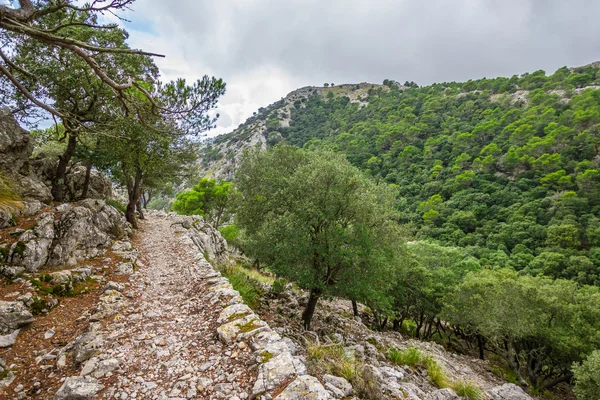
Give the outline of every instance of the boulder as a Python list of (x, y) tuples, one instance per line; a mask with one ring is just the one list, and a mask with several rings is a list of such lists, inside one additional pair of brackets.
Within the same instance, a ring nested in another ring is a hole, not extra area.
[(0, 301), (0, 334), (6, 334), (14, 332), (15, 330), (33, 322), (33, 316), (21, 301), (16, 301), (12, 302), (6, 301)]
[(5, 107), (0, 107), (0, 169), (7, 171), (11, 171), (18, 174), (28, 174), (29, 166), (29, 158), (33, 151), (34, 144), (30, 135), (25, 129), (21, 128), (12, 115), (9, 109)]
[(218, 263), (226, 261), (228, 257), (228, 252), (227, 243), (219, 231), (206, 222), (200, 217), (181, 216), (175, 224), (180, 224), (188, 229), (188, 234), (189, 236), (203, 254), (210, 259), (209, 261), (214, 261)]
[(0, 172), (11, 181), (15, 192), (25, 199), (39, 200), (44, 202), (48, 202), (52, 200), (50, 190), (33, 172), (30, 167), (29, 159), (32, 153), (34, 144), (30, 135), (27, 131), (20, 127), (12, 115), (9, 109), (5, 107), (0, 107)]
[(258, 376), (252, 390), (252, 398), (255, 398), (259, 395), (275, 388), (287, 379), (306, 374), (306, 367), (299, 359), (295, 358), (289, 352), (285, 352), (272, 358), (259, 366)]
[[(59, 206), (55, 212), (49, 212), (40, 215), (37, 225), (21, 234), (19, 241), (13, 244), (9, 250), (7, 260), (7, 264), (15, 266), (22, 266), (29, 272), (36, 272), (45, 265), (76, 265), (79, 261), (95, 257), (101, 254), (112, 244), (112, 240), (123, 233), (130, 234), (131, 228), (122, 214), (112, 207), (106, 205), (102, 200), (86, 200), (65, 207)], [(92, 271), (88, 269), (80, 268), (77, 272), (75, 280), (84, 280)]]
[(7, 210), (1, 209), (0, 210), (0, 229), (2, 229), (13, 226), (14, 225), (14, 221), (13, 214)]
[(95, 397), (97, 393), (101, 391), (104, 387), (103, 385), (98, 382), (95, 378), (88, 376), (78, 376), (76, 377), (71, 377), (67, 378), (54, 397), (54, 400), (80, 400), (91, 399)]
[(285, 390), (275, 397), (275, 400), (327, 400), (331, 398), (327, 391), (320, 382), (316, 378), (309, 375), (302, 375), (297, 378), (287, 386)]
[(325, 383), (325, 387), (334, 394), (336, 398), (341, 398), (352, 395), (353, 390), (352, 385), (344, 378), (326, 374), (322, 376)]
[(506, 384), (499, 386), (493, 388), (488, 392), (492, 400), (532, 400), (534, 399), (525, 392), (518, 386), (514, 384), (510, 383), (506, 383)]
[[(87, 195), (87, 198), (92, 199), (108, 199), (112, 197), (112, 183), (108, 177), (95, 169), (91, 169), (89, 184)], [(67, 188), (68, 198), (72, 201), (78, 200), (82, 196), (86, 173), (87, 169), (85, 165), (77, 164), (68, 171), (65, 181)]]
[(37, 272), (40, 267), (47, 264), (50, 253), (50, 248), (53, 242), (55, 236), (54, 223), (54, 215), (50, 213), (40, 215), (41, 219), (33, 229), (28, 230), (19, 237), (19, 241), (12, 245), (9, 254), (9, 263), (13, 265), (18, 265), (22, 266), (29, 272)]

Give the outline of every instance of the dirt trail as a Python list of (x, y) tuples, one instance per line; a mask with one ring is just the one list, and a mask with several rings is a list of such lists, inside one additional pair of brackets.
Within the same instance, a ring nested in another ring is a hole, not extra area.
[(234, 399), (245, 399), (254, 377), (246, 365), (251, 364), (252, 352), (248, 349), (227, 348), (217, 340), (216, 334), (218, 311), (210, 302), (206, 284), (202, 277), (207, 268), (205, 264), (197, 262), (195, 249), (178, 239), (177, 226), (172, 226), (172, 219), (150, 216), (142, 225), (137, 242), (141, 263), (136, 273), (131, 276), (129, 290), (125, 292), (130, 299), (126, 307), (101, 330), (110, 339), (110, 343), (104, 350), (104, 361), (114, 359), (119, 362), (119, 367), (100, 379), (105, 388), (99, 397), (125, 399), (157, 399), (180, 398), (215, 399), (221, 398)]

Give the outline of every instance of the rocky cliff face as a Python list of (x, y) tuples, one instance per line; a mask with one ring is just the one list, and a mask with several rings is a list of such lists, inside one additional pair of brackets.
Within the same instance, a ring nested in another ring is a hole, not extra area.
[(294, 107), (301, 107), (304, 100), (316, 95), (325, 96), (330, 92), (337, 96), (347, 96), (352, 103), (358, 103), (361, 108), (369, 104), (366, 101), (369, 89), (378, 88), (388, 89), (386, 86), (366, 83), (333, 86), (328, 88), (320, 87), (304, 87), (291, 92), (287, 96), (265, 108), (261, 108), (257, 114), (251, 117), (232, 132), (207, 140), (201, 150), (201, 174), (210, 177), (220, 180), (232, 180), (241, 156), (244, 150), (257, 147), (263, 149), (275, 142), (281, 137), (277, 131), (269, 128), (269, 121), (277, 120), (280, 127), (289, 127), (291, 122), (291, 115)]
[(38, 200), (44, 202), (48, 202), (52, 200), (50, 190), (35, 174), (30, 165), (29, 159), (33, 150), (33, 144), (32, 139), (29, 133), (18, 125), (7, 108), (0, 108), (0, 171), (4, 176), (10, 180), (15, 191), (25, 200)]

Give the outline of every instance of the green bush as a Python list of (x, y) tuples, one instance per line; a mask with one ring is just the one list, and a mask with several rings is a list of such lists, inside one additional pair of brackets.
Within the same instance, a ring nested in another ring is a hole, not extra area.
[(276, 280), (275, 280), (272, 286), (272, 292), (276, 294), (279, 294), (284, 292), (285, 291), (286, 283), (285, 279), (281, 278)]
[(126, 205), (122, 203), (115, 199), (108, 199), (110, 200), (106, 200), (106, 204), (115, 208), (123, 213), (127, 212), (126, 211)]
[(574, 389), (578, 400), (596, 400), (600, 399), (600, 350), (595, 350), (588, 358), (581, 363), (574, 364), (573, 368), (574, 380), (575, 384)]
[(235, 225), (229, 225), (219, 228), (219, 231), (224, 238), (230, 246), (239, 247), (238, 244), (239, 244), (237, 240), (239, 233), (239, 228)]

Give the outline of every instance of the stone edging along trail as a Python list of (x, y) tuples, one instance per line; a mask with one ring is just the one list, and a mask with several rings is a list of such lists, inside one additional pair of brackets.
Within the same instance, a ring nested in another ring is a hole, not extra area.
[(192, 226), (181, 239), (184, 244), (196, 246), (199, 250), (197, 255), (198, 259), (197, 263), (203, 276), (209, 285), (213, 304), (223, 307), (217, 320), (220, 325), (217, 329), (218, 338), (226, 345), (233, 346), (237, 343), (249, 342), (258, 363), (258, 375), (250, 393), (250, 398), (272, 398), (271, 393), (276, 392), (276, 399), (330, 399), (328, 392), (316, 378), (307, 374), (307, 369), (303, 361), (293, 356), (288, 345), (279, 334), (274, 331), (244, 303), (238, 292), (234, 290), (229, 281), (218, 272), (205, 258), (206, 250), (196, 236), (202, 231)]

